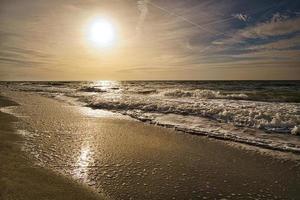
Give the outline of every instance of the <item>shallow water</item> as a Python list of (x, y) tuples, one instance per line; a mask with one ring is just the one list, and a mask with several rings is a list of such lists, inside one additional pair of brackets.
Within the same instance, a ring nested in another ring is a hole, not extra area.
[(44, 166), (84, 182), (114, 199), (252, 199), (297, 199), (300, 194), (300, 174), (299, 161), (279, 158), (272, 156), (265, 156), (253, 151), (241, 150), (230, 146), (222, 142), (178, 132), (173, 130), (145, 124), (120, 115), (107, 112), (97, 113), (90, 109), (58, 102), (58, 101), (28, 93), (12, 92), (3, 93), (22, 105), (10, 108), (10, 112), (18, 115), (22, 122), (17, 125), (25, 140), (24, 150), (31, 153), (39, 165)]
[(207, 135), (216, 138), (241, 142), (261, 147), (300, 153), (300, 137), (295, 135), (300, 134), (300, 81), (129, 81), (125, 82), (115, 81), (98, 81), (94, 82), (5, 82), (1, 84), (13, 90), (35, 92), (73, 104), (88, 106), (94, 109), (103, 109), (127, 115), (140, 120), (164, 126), (176, 128), (188, 133)]

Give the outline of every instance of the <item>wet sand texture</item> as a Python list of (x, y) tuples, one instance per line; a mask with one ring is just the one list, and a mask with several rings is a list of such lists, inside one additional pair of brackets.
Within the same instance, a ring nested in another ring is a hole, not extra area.
[(149, 125), (136, 121), (112, 117), (96, 117), (89, 115), (80, 108), (48, 98), (31, 93), (13, 92), (6, 94), (21, 105), (15, 110), (23, 116), (21, 129), (29, 131), (25, 135), (29, 152), (43, 165), (68, 176), (84, 182), (98, 190), (115, 199), (243, 199), (298, 199), (300, 195), (300, 168), (296, 162), (264, 155), (255, 151), (250, 151), (229, 146), (226, 142), (218, 141), (204, 137), (195, 136), (160, 127)]
[[(22, 142), (22, 138), (16, 134), (12, 124), (17, 121), (17, 118), (7, 114), (0, 112), (0, 199), (3, 200), (55, 200), (82, 200), (84, 199), (89, 200), (104, 199), (94, 192), (84, 186), (77, 183), (67, 178), (58, 175), (50, 171), (33, 165), (33, 163), (24, 153), (20, 151), (20, 145), (16, 145)], [(16, 105), (16, 104), (3, 97), (0, 97), (0, 107)]]

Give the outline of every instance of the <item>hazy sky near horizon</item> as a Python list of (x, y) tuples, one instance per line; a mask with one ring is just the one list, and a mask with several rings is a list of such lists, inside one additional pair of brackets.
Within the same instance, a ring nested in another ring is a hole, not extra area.
[[(0, 0), (0, 80), (129, 80), (198, 79), (202, 80), (223, 79), (300, 79), (300, 1), (289, 0), (139, 0), (5, 0)], [(113, 24), (116, 31), (116, 39), (113, 45), (104, 48), (94, 46), (89, 39), (87, 34), (93, 21), (100, 18), (106, 19)]]

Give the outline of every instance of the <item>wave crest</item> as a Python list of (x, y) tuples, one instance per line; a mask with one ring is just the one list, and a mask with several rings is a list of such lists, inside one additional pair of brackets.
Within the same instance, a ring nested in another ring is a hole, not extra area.
[(80, 87), (79, 91), (86, 92), (95, 92), (99, 93), (100, 91), (100, 93), (105, 92), (107, 91), (99, 88), (93, 87), (88, 87), (86, 86), (81, 88)]
[(178, 89), (176, 89), (174, 90), (168, 91), (164, 93), (164, 96), (177, 97), (181, 97), (179, 98), (185, 97), (189, 97), (207, 99), (248, 99), (248, 97), (246, 94), (240, 93), (227, 94), (223, 94), (219, 91), (207, 90), (199, 90), (199, 89), (191, 91), (186, 91)]

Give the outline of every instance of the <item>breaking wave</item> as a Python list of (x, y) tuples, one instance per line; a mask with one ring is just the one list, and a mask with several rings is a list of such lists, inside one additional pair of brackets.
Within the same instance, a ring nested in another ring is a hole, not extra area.
[(208, 101), (204, 100), (199, 100), (195, 102), (187, 102), (169, 99), (168, 100), (164, 99), (163, 101), (152, 98), (153, 99), (144, 99), (146, 98), (137, 99), (128, 97), (120, 99), (108, 99), (98, 98), (88, 99), (84, 100), (89, 104), (87, 105), (93, 108), (121, 111), (133, 110), (141, 112), (155, 112), (167, 114), (174, 114), (204, 117), (215, 120), (220, 122), (231, 123), (237, 126), (249, 127), (261, 129), (269, 132), (286, 133), (291, 133), (295, 126), (300, 125), (300, 119), (298, 111), (299, 105), (285, 104), (280, 103), (275, 106), (273, 103), (244, 101), (243, 102), (220, 100), (212, 100)]
[(86, 92), (108, 92), (104, 90), (99, 88), (93, 87), (83, 87), (79, 89), (79, 91)]
[(196, 98), (213, 99), (248, 99), (248, 97), (247, 95), (242, 93), (240, 94), (227, 94), (225, 95), (220, 93), (222, 92), (218, 91), (208, 90), (203, 90), (185, 91), (177, 89), (175, 90), (168, 91), (164, 93), (165, 96), (178, 97), (192, 97)]
[(291, 151), (300, 153), (300, 137), (295, 135), (300, 135), (300, 101), (298, 101), (300, 94), (300, 82), (285, 82), (281, 83), (275, 82), (262, 82), (221, 82), (176, 82), (159, 81), (149, 82), (114, 82), (105, 81), (101, 82), (76, 82), (54, 83), (20, 83), (11, 88), (24, 91), (34, 91), (50, 97), (63, 96), (74, 98), (83, 103), (87, 106), (96, 109), (103, 109), (124, 114), (140, 120), (168, 127), (173, 127), (184, 132), (240, 142), (263, 147), (268, 148)]

